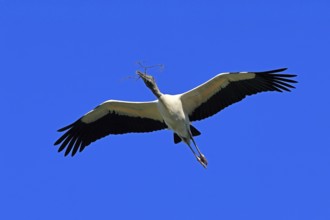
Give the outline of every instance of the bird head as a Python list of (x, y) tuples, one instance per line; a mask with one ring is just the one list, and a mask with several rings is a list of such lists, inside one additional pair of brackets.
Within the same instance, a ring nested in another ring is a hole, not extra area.
[(140, 71), (136, 71), (136, 74), (139, 75), (140, 79), (141, 77), (142, 79), (148, 88), (153, 89), (154, 89), (155, 85), (156, 85), (154, 77), (150, 75), (147, 75), (147, 74)]
[(146, 74), (147, 73), (144, 73), (140, 71), (136, 71), (136, 74), (139, 75), (140, 79), (141, 77), (142, 79), (147, 87), (148, 87), (157, 98), (159, 98), (162, 94), (159, 90), (154, 78), (154, 77), (151, 76)]

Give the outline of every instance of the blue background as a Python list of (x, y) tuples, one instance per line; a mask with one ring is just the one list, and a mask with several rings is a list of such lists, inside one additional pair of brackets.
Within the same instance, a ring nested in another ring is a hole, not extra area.
[[(0, 195), (0, 219), (247, 219), (282, 219), (317, 220), (330, 219), (329, 91), (330, 9), (329, 1), (278, 0), (274, 1), (241, 0), (221, 1), (120, 1), (0, 0), (0, 94), (1, 98)], [(137, 61), (144, 61), (145, 65), (165, 64), (163, 71), (156, 68), (149, 71), (156, 79), (161, 91), (172, 94), (184, 92), (204, 82), (218, 73), (229, 71), (261, 71), (288, 66), (288, 73), (298, 74), (297, 89), (290, 93), (265, 93), (250, 97), (227, 108), (211, 118), (194, 124), (203, 134), (195, 139), (210, 163), (206, 170), (196, 161), (190, 151), (184, 144), (174, 145), (172, 131), (162, 131), (145, 134), (109, 136), (94, 143), (75, 157), (63, 157), (52, 144), (60, 135), (56, 130), (72, 122), (105, 100), (112, 99), (135, 101), (154, 100), (153, 96), (141, 80), (134, 79), (134, 73), (138, 68)]]

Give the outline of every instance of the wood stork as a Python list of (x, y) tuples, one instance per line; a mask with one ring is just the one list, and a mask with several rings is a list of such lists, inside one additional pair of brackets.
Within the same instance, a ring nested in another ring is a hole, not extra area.
[[(142, 72), (138, 71), (136, 73), (157, 98), (155, 101), (143, 102), (131, 102), (116, 100), (109, 100), (104, 102), (89, 112), (73, 123), (58, 130), (60, 132), (65, 132), (53, 145), (60, 145), (58, 152), (65, 150), (65, 156), (71, 152), (72, 156), (84, 150), (86, 146), (99, 139), (110, 134), (123, 134), (133, 132), (149, 132), (164, 129), (171, 129), (174, 133), (174, 142), (178, 143), (182, 141), (187, 144), (198, 161), (206, 168), (208, 163), (205, 157), (201, 152), (195, 142), (193, 137), (201, 134), (196, 128), (191, 125), (191, 122), (204, 119), (213, 115), (230, 105), (241, 100), (247, 96), (266, 91), (290, 91), (290, 88), (296, 88), (291, 84), (298, 82), (290, 78), (297, 76), (290, 74), (278, 74), (287, 68), (284, 68), (261, 72), (233, 72), (221, 73), (204, 83), (191, 90), (181, 94), (171, 95), (161, 93), (153, 77)], [(191, 147), (191, 142), (195, 145), (197, 152)]]

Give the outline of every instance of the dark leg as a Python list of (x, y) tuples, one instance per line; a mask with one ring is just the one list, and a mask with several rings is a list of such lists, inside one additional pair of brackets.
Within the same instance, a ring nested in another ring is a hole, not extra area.
[(196, 159), (199, 161), (206, 169), (206, 167), (208, 164), (208, 162), (205, 156), (202, 154), (193, 138), (192, 136), (191, 139), (200, 156)]

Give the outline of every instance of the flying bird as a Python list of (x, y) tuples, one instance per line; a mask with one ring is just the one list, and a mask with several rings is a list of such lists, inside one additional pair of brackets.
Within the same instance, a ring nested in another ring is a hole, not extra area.
[[(174, 95), (164, 94), (160, 91), (153, 76), (137, 70), (136, 74), (141, 78), (157, 99), (153, 101), (143, 102), (134, 102), (115, 100), (109, 100), (104, 102), (71, 124), (58, 130), (60, 132), (65, 132), (53, 145), (60, 145), (58, 152), (65, 150), (65, 157), (71, 152), (72, 156), (82, 151), (93, 142), (108, 135), (124, 134), (134, 132), (150, 132), (165, 129), (171, 129), (174, 133), (174, 143), (184, 142), (190, 149), (195, 157), (202, 166), (206, 168), (208, 163), (206, 157), (202, 154), (195, 141), (194, 137), (202, 134), (190, 123), (210, 117), (233, 103), (239, 102), (247, 96), (262, 92), (271, 91), (283, 92), (295, 88), (292, 84), (298, 82), (292, 79), (296, 75), (278, 73), (287, 69), (285, 68), (261, 72), (228, 72), (219, 74), (202, 84), (186, 92)], [(194, 150), (191, 143), (193, 143)]]

